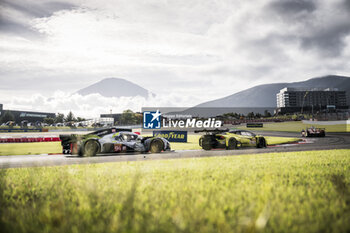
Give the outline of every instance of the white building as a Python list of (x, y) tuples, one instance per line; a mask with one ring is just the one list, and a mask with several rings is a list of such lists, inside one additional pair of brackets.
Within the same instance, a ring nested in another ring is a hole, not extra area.
[(292, 112), (296, 112), (313, 110), (336, 109), (348, 109), (346, 95), (346, 91), (339, 91), (338, 89), (332, 88), (323, 89), (319, 88), (291, 88), (287, 87), (280, 90), (280, 92), (276, 94), (277, 108), (277, 112), (285, 112), (283, 113)]

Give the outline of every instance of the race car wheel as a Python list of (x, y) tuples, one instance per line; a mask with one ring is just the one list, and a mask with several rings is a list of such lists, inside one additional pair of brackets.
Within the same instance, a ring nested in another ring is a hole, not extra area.
[(211, 150), (213, 148), (212, 145), (211, 141), (205, 138), (203, 140), (202, 138), (201, 145), (204, 150)]
[(266, 142), (265, 138), (261, 137), (263, 138), (259, 138), (259, 141), (257, 145), (257, 148), (263, 148), (267, 146), (266, 143)]
[(162, 141), (158, 139), (156, 139), (152, 141), (150, 145), (150, 152), (153, 153), (159, 153), (164, 149), (164, 145)]
[(230, 138), (228, 142), (227, 148), (225, 149), (229, 150), (232, 150), (237, 149), (237, 140), (234, 138)]
[(201, 146), (204, 150), (210, 150), (214, 148), (215, 148), (215, 143), (217, 143), (215, 137), (212, 135), (204, 135), (200, 138), (200, 142), (199, 142)]
[(98, 153), (99, 149), (99, 145), (97, 141), (93, 140), (89, 140), (85, 143), (84, 148), (83, 155), (89, 157), (94, 156)]
[(202, 146), (203, 149), (206, 150), (211, 150), (212, 148), (211, 144), (205, 143), (203, 143)]

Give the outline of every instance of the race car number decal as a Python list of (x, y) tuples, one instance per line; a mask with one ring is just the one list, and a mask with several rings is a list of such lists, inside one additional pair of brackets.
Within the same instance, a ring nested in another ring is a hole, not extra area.
[(114, 150), (115, 152), (119, 152), (122, 151), (122, 146), (119, 144), (115, 144), (114, 146)]
[(115, 144), (114, 146), (114, 150), (115, 152), (119, 152), (126, 151), (127, 150), (126, 146), (124, 146), (121, 144)]

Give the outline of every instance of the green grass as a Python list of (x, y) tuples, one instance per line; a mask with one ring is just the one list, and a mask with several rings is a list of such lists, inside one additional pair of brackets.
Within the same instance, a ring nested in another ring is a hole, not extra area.
[(62, 153), (62, 151), (61, 142), (35, 142), (31, 143), (0, 143), (0, 156), (5, 155), (22, 155), (39, 154), (58, 153)]
[(350, 125), (341, 124), (339, 125), (317, 125), (317, 123), (313, 124), (305, 124), (304, 125), (302, 121), (293, 121), (289, 122), (268, 123), (264, 123), (263, 127), (261, 128), (248, 128), (245, 126), (233, 127), (233, 128), (249, 130), (254, 131), (272, 131), (293, 132), (301, 132), (302, 129), (313, 126), (326, 129), (326, 133), (329, 132), (350, 132)]
[(200, 135), (192, 135), (188, 134), (187, 141), (187, 143), (179, 143), (171, 142), (171, 149), (174, 150), (197, 150), (202, 149), (199, 145), (199, 141)]
[(4, 232), (126, 232), (331, 232), (350, 232), (350, 150), (331, 150), (324, 151), (281, 153), (188, 159), (116, 163), (37, 168), (25, 168), (0, 170), (0, 229)]

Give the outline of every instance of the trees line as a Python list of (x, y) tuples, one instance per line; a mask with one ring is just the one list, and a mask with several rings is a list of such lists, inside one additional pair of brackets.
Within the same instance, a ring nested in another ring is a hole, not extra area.
[[(42, 123), (45, 123), (50, 125), (58, 123), (74, 122), (78, 122), (85, 121), (85, 118), (79, 117), (75, 117), (71, 110), (66, 116), (62, 113), (57, 113), (55, 118), (47, 117), (49, 118), (44, 118)], [(15, 122), (15, 116), (11, 113), (12, 112), (8, 110), (4, 112), (4, 113), (0, 118), (0, 122), (1, 124), (11, 122)], [(21, 123), (19, 122), (18, 122), (16, 123)]]

